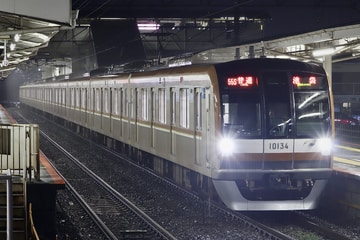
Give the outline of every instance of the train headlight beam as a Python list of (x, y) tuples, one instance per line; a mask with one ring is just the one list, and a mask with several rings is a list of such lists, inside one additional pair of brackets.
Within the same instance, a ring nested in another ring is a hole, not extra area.
[(232, 154), (233, 153), (235, 148), (233, 139), (232, 139), (228, 137), (224, 137), (219, 141), (219, 145), (218, 145), (220, 153), (224, 156), (228, 156)]

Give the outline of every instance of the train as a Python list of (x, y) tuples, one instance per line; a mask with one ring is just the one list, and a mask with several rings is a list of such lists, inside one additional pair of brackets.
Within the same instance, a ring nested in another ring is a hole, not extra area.
[(238, 211), (261, 211), (310, 210), (318, 207), (322, 194), (331, 175), (333, 161), (332, 144), (334, 136), (334, 117), (332, 92), (326, 73), (322, 67), (314, 64), (286, 59), (264, 58), (252, 58), (219, 63), (200, 64), (120, 73), (115, 75), (97, 76), (90, 76), (86, 78), (25, 84), (19, 87), (20, 105), (40, 111), (70, 127), (83, 136), (91, 138), (123, 153), (129, 154), (140, 164), (184, 187), (197, 192), (205, 199), (219, 200), (228, 208)]

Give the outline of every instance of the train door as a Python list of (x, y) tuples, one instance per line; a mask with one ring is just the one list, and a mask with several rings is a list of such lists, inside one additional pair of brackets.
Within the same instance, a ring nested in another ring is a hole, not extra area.
[(66, 88), (61, 88), (61, 106), (62, 106), (61, 110), (61, 114), (64, 116), (66, 116), (66, 110), (67, 106), (66, 101)]
[(101, 124), (100, 122), (101, 129), (104, 129), (104, 110), (105, 98), (104, 100), (105, 95), (104, 90), (105, 92), (104, 88), (101, 88), (99, 89), (100, 93), (100, 120)]
[(96, 126), (95, 122), (96, 116), (95, 117), (97, 107), (98, 107), (97, 95), (96, 92), (97, 94), (97, 89), (94, 87), (92, 90), (92, 112), (91, 117), (92, 115), (91, 121), (92, 121), (91, 125), (95, 128)]
[(75, 91), (75, 106), (74, 111), (75, 109), (74, 113), (76, 114), (75, 117), (75, 121), (77, 122), (81, 122), (81, 88), (78, 86), (76, 86)]
[(87, 90), (86, 88), (82, 88), (81, 93), (81, 105), (80, 103), (81, 107), (81, 120), (86, 126), (87, 120)]
[(154, 130), (155, 132), (154, 126), (155, 120), (156, 102), (155, 90), (153, 87), (151, 90), (151, 105), (150, 118), (151, 142), (151, 147), (154, 148), (155, 146), (155, 135)]
[(171, 147), (170, 153), (173, 155), (177, 154), (176, 153), (176, 135), (173, 131), (174, 128), (176, 124), (176, 90), (175, 88), (171, 88), (170, 91), (170, 149)]
[(119, 91), (120, 96), (119, 97), (119, 125), (119, 134), (122, 138), (123, 136), (123, 120), (125, 108), (125, 92), (124, 94), (125, 89), (124, 88), (120, 88)]
[(49, 97), (50, 111), (51, 112), (53, 113), (54, 111), (54, 93), (53, 95), (54, 89), (52, 88), (48, 89), (50, 90), (49, 92), (50, 96)]
[(206, 135), (204, 136), (205, 142), (206, 155), (205, 153), (206, 160), (205, 158), (206, 164), (208, 166), (210, 166), (210, 162), (211, 158), (210, 159), (211, 153), (211, 151), (212, 147), (210, 146), (211, 140), (210, 125), (211, 127), (211, 120), (210, 116), (211, 116), (210, 110), (214, 108), (212, 107), (211, 106), (212, 96), (210, 91), (208, 90), (210, 89), (206, 89), (205, 92), (204, 101), (205, 99), (205, 112), (203, 122), (205, 123), (205, 127), (206, 129), (202, 132)]
[(113, 118), (112, 120), (113, 116), (113, 88), (110, 88), (109, 91), (109, 95), (110, 95), (108, 100), (109, 102), (109, 124), (110, 122), (109, 127), (109, 131), (111, 134), (113, 127)]
[(104, 132), (108, 133), (110, 128), (110, 90), (109, 88), (103, 88), (102, 91), (102, 99), (103, 103), (102, 108), (102, 128), (104, 131)]
[(134, 111), (134, 127), (133, 138), (136, 143), (138, 143), (138, 126), (139, 108), (138, 104), (139, 96), (139, 90), (140, 89), (136, 88), (134, 90)]
[(264, 140), (264, 156), (263, 169), (275, 169), (282, 168), (289, 169), (293, 168), (293, 162), (294, 140), (292, 136), (292, 125), (293, 123), (292, 118), (290, 93), (288, 77), (286, 72), (271, 72), (267, 73), (264, 73), (264, 91), (266, 114), (266, 137)]
[(202, 147), (201, 149), (202, 137), (201, 133), (202, 129), (202, 100), (201, 102), (202, 97), (202, 93), (200, 88), (195, 88), (195, 96), (194, 103), (195, 101), (194, 108), (195, 106), (194, 113), (194, 120), (195, 126), (194, 130), (195, 146), (195, 163), (199, 165), (202, 165), (201, 160), (201, 153)]

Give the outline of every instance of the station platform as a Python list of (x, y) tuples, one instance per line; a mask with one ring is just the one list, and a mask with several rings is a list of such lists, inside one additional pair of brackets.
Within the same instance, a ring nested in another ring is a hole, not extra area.
[[(31, 176), (26, 178), (24, 182), (26, 182), (26, 200), (28, 207), (31, 203), (32, 209), (32, 218), (37, 232), (40, 239), (56, 239), (56, 201), (57, 191), (60, 190), (65, 189), (65, 181), (52, 165), (49, 160), (39, 147), (39, 138), (36, 138), (35, 142), (31, 146), (37, 148), (31, 150), (31, 155), (36, 155), (36, 157), (30, 156), (27, 162), (31, 161), (31, 166), (26, 169), (33, 169), (31, 174), (26, 173)], [(4, 107), (0, 104), (0, 124), (1, 130), (7, 132), (6, 134), (2, 134), (3, 141), (9, 139), (9, 149), (13, 149), (13, 146), (22, 150), (21, 144), (25, 144), (21, 141), (22, 136), (26, 136), (30, 139), (26, 141), (33, 141), (32, 137), (28, 137), (27, 135), (38, 135), (38, 131), (24, 134), (20, 134), (22, 130), (17, 129), (18, 125), (15, 120)], [(14, 150), (9, 150), (0, 149), (0, 161), (11, 158), (14, 163), (13, 165), (18, 168), (24, 164), (21, 162), (26, 155), (16, 155)], [(24, 170), (20, 169), (14, 171), (18, 177), (23, 174)], [(17, 131), (16, 135), (10, 135)], [(5, 166), (11, 169), (11, 166)], [(14, 129), (10, 127), (14, 125)], [(28, 127), (26, 131), (30, 131)], [(15, 139), (19, 139), (17, 143)], [(21, 145), (19, 147), (15, 145)]]
[(50, 184), (54, 185), (55, 188), (60, 189), (64, 189), (65, 187), (65, 182), (63, 178), (61, 177), (50, 163), (48, 159), (44, 154), (44, 153), (40, 151), (40, 181), (41, 183)]
[(338, 140), (335, 145), (334, 148), (334, 161), (333, 168), (337, 175), (338, 174), (342, 174), (347, 175), (352, 178), (360, 180), (360, 144), (355, 143), (353, 142), (349, 142), (342, 140)]
[(360, 219), (360, 153), (360, 145), (356, 143), (344, 141), (344, 139), (338, 138), (334, 145), (334, 152), (333, 173), (326, 187), (319, 207), (322, 209), (324, 214), (330, 214), (337, 219), (342, 219), (345, 221), (352, 221)]
[(1, 104), (0, 106), (0, 124), (15, 124), (16, 122), (10, 114), (9, 116), (9, 114)]

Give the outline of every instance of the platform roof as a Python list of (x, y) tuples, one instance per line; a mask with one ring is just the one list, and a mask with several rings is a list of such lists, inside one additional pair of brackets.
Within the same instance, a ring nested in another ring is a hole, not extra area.
[[(313, 52), (318, 49), (333, 49), (333, 62), (355, 61), (360, 55), (360, 36), (359, 29), (360, 17), (359, 13), (360, 5), (357, 0), (345, 0), (341, 1), (333, 0), (313, 0), (309, 1), (297, 0), (288, 1), (268, 0), (226, 0), (218, 1), (188, 0), (179, 1), (167, 0), (142, 1), (138, 0), (103, 0), (80, 0), (66, 1), (61, 7), (56, 5), (45, 7), (46, 14), (33, 15), (37, 14), (12, 11), (12, 9), (29, 9), (25, 7), (15, 7), (9, 3), (28, 4), (29, 0), (15, 0), (0, 0), (9, 5), (7, 12), (0, 13), (0, 49), (6, 41), (8, 66), (0, 66), (0, 74), (5, 75), (21, 63), (34, 58), (38, 64), (53, 46), (47, 47), (58, 32), (72, 31), (72, 36), (65, 41), (83, 41), (89, 34), (84, 34), (84, 39), (79, 39), (79, 32), (73, 31), (74, 28), (84, 29), (93, 21), (99, 21), (113, 19), (134, 19), (140, 24), (154, 23), (159, 27), (154, 30), (139, 30), (144, 47), (148, 58), (167, 57), (196, 52), (205, 59), (210, 57), (218, 60), (238, 54), (242, 57), (247, 57), (254, 48), (254, 54), (259, 55), (296, 58), (311, 61), (321, 61), (321, 57), (314, 57)], [(9, 50), (12, 39), (17, 33), (22, 35), (14, 51)], [(66, 8), (67, 4), (71, 6), (69, 10), (56, 18), (58, 10)], [(43, 1), (42, 4), (63, 1), (51, 0), (31, 0), (33, 3)], [(56, 48), (62, 47), (61, 38), (57, 38)], [(2, 53), (0, 59), (3, 64), (5, 51), (1, 49)], [(38, 55), (43, 50), (43, 54)]]

